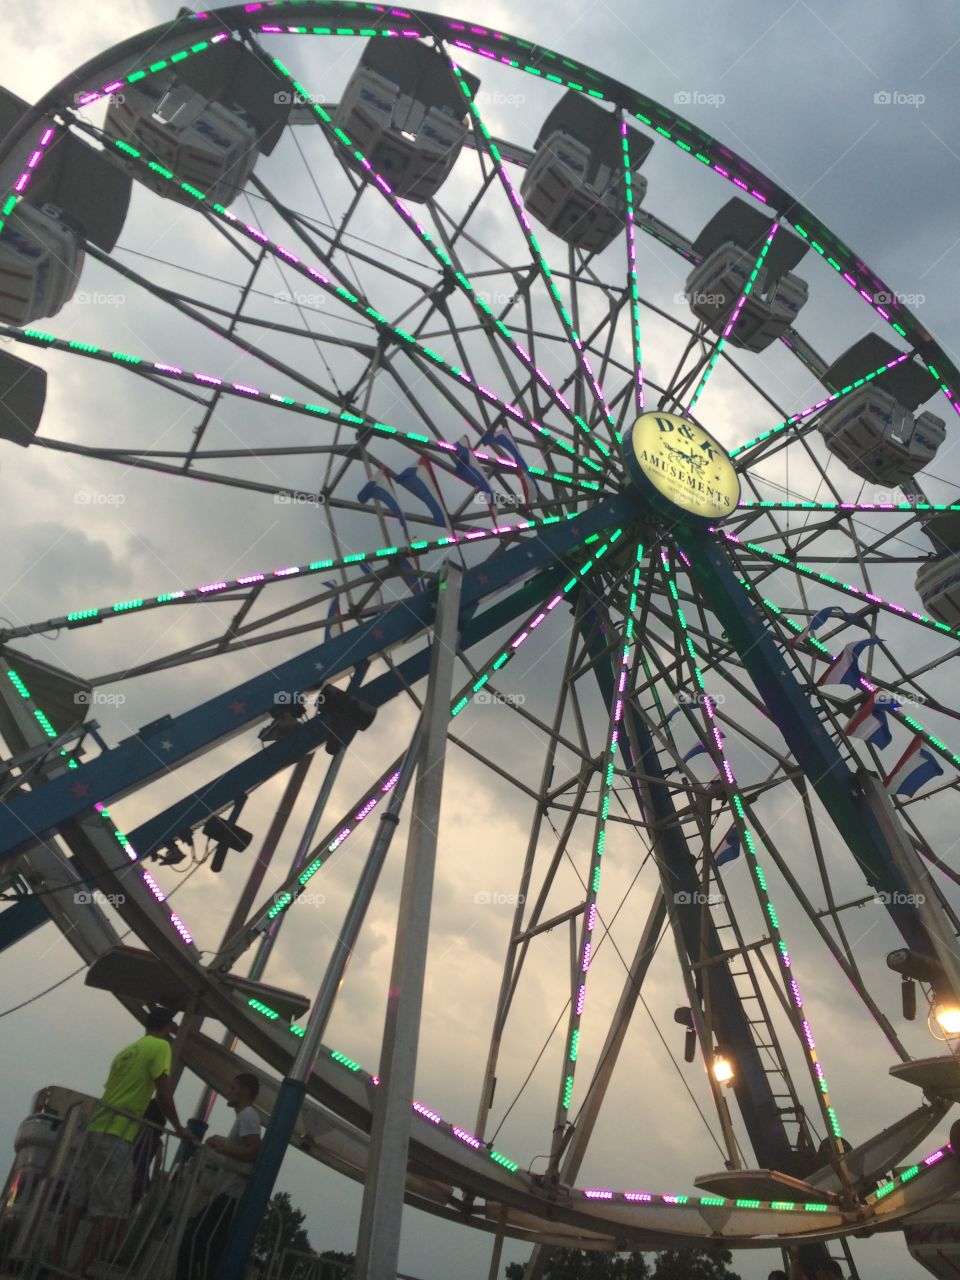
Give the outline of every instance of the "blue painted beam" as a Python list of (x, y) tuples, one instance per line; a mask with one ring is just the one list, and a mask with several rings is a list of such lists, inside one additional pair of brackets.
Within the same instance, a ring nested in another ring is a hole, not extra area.
[[(8, 857), (22, 844), (88, 811), (95, 802), (109, 803), (190, 760), (219, 742), (240, 733), (270, 713), (280, 692), (309, 690), (391, 647), (428, 629), (435, 609), (433, 593), (425, 592), (399, 602), (377, 617), (227, 691), (175, 717), (165, 717), (92, 760), (0, 805), (0, 859)], [(618, 495), (602, 501), (575, 518), (538, 531), (466, 572), (463, 588), (463, 617), (479, 604), (519, 580), (556, 563), (591, 535), (633, 516), (636, 507), (630, 496)]]
[(869, 808), (862, 786), (842, 756), (828, 728), (817, 718), (808, 693), (788, 666), (755, 605), (742, 588), (725, 549), (713, 535), (690, 532), (682, 540), (697, 585), (744, 664), (768, 712), (856, 860), (870, 886), (885, 895), (885, 905), (907, 946), (935, 959), (936, 955), (907, 886), (892, 858), (883, 831)]
[[(126, 835), (139, 854), (163, 844), (172, 836), (197, 825), (239, 795), (249, 792), (326, 740), (326, 728), (319, 719), (313, 718), (301, 724), (290, 737), (255, 753), (196, 791), (189, 794)], [(461, 632), (461, 647), (466, 650), (520, 617), (554, 593), (559, 580), (569, 577), (566, 567), (556, 566), (535, 578), (521, 589), (473, 618)], [(354, 691), (362, 701), (379, 708), (428, 674), (431, 646), (428, 642), (421, 650), (398, 663), (395, 668)]]
[(17, 902), (0, 913), (0, 952), (20, 941), (49, 920), (50, 918), (44, 907), (41, 899), (32, 895), (21, 897)]

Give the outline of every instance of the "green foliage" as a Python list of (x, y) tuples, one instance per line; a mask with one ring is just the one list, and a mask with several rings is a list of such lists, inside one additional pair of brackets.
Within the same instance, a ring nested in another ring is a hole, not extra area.
[[(664, 1251), (652, 1256), (652, 1264), (640, 1253), (610, 1255), (601, 1253), (559, 1249), (552, 1252), (544, 1273), (545, 1280), (740, 1280), (739, 1275), (727, 1268), (733, 1257), (728, 1250), (694, 1248)], [(506, 1268), (505, 1280), (524, 1280), (524, 1263), (512, 1263)]]
[(657, 1254), (651, 1280), (740, 1280), (739, 1275), (727, 1268), (732, 1259), (729, 1249), (695, 1249), (669, 1250)]
[[(588, 1251), (559, 1249), (552, 1252), (544, 1273), (546, 1280), (648, 1280), (649, 1273), (645, 1259), (638, 1253), (613, 1255)], [(513, 1263), (506, 1268), (506, 1280), (523, 1280), (524, 1263)]]
[[(269, 1212), (265, 1214), (257, 1233), (254, 1248), (254, 1258), (261, 1266), (273, 1257), (279, 1257), (286, 1249), (308, 1254), (312, 1251), (304, 1224), (306, 1216), (300, 1209), (293, 1207), (289, 1193), (277, 1191), (271, 1199)], [(280, 1275), (280, 1280), (292, 1275), (296, 1264), (296, 1259), (289, 1259)]]

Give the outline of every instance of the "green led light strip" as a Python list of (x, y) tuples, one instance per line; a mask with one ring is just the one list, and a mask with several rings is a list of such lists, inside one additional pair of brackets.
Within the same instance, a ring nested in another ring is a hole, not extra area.
[(737, 510), (754, 510), (758, 509), (783, 511), (802, 510), (818, 512), (881, 513), (953, 512), (960, 511), (960, 503), (929, 503), (925, 502), (875, 503), (826, 502), (774, 500), (744, 500), (737, 503)]
[(624, 634), (614, 669), (613, 692), (609, 709), (607, 732), (590, 862), (588, 869), (578, 951), (579, 985), (575, 981), (571, 999), (560, 1097), (555, 1131), (558, 1135), (564, 1132), (573, 1092), (587, 982), (593, 950), (593, 933), (596, 921), (598, 895), (619, 738), (623, 721), (623, 707), (628, 695), (626, 689), (636, 624), (635, 614), (644, 552), (643, 544), (637, 544), (631, 578), (630, 599), (626, 613)]
[[(734, 458), (818, 413), (825, 407), (842, 399), (869, 382), (875, 379), (909, 359), (909, 352), (864, 375), (836, 392), (830, 394), (800, 413), (792, 416), (757, 436), (729, 450), (729, 457)], [(816, 424), (810, 423), (808, 427), (812, 428)]]
[[(280, 915), (293, 905), (299, 893), (359, 824), (356, 814), (365, 811), (370, 801), (380, 794), (383, 784), (402, 764), (401, 756), (368, 788), (359, 801), (351, 806), (348, 814), (322, 842), (324, 850), (298, 873), (292, 875), (275, 890), (270, 905), (260, 909), (242, 931), (240, 943), (232, 951), (238, 956)], [(492, 677), (506, 666), (521, 646), (568, 594), (583, 581), (586, 576), (618, 541), (622, 535), (622, 529), (616, 528), (610, 534), (608, 540), (592, 551), (590, 556), (552, 597), (546, 605), (538, 608), (517, 629), (504, 645), (497, 648), (494, 656), (479, 668), (479, 673), (464, 684), (450, 706), (450, 718), (458, 716), (490, 681)]]
[(567, 454), (578, 463), (596, 472), (604, 470), (599, 463), (579, 455), (573, 447), (547, 428), (526, 415), (515, 405), (509, 405), (492, 391), (478, 383), (467, 373), (446, 361), (438, 352), (418, 342), (413, 335), (391, 324), (385, 316), (342, 285), (336, 285), (316, 269), (306, 266), (296, 255), (276, 244), (268, 237), (220, 204), (211, 202), (206, 194), (178, 180), (172, 171), (146, 158), (141, 151), (125, 142), (104, 137), (103, 142), (116, 150), (126, 159), (168, 181), (205, 207), (214, 216), (267, 253), (345, 304), (349, 310), (373, 323), (382, 334), (389, 335), (401, 348), (415, 352), (462, 385), (469, 385), (474, 392), (514, 420), (527, 427)]
[(748, 297), (759, 274), (778, 228), (779, 223), (773, 222), (764, 244), (740, 296), (732, 311), (730, 320), (726, 325), (707, 364), (700, 381), (686, 409), (688, 416), (692, 413), (727, 343), (728, 338), (739, 319)]
[[(462, 271), (457, 270), (452, 259), (393, 192), (349, 136), (301, 82), (297, 80), (279, 59), (273, 58), (273, 65), (322, 122), (327, 135), (337, 146), (359, 162), (364, 179), (371, 188), (378, 190), (440, 264), (444, 274), (467, 299), (482, 318), (480, 323), (489, 324), (504, 338), (553, 402), (558, 405), (590, 434), (591, 430), (577, 415), (520, 344), (507, 324), (494, 316), (492, 308), (478, 295), (472, 282)], [(596, 439), (591, 442), (606, 458), (610, 452)]]
[(667, 596), (693, 679), (702, 696), (698, 700), (705, 727), (704, 743), (718, 770), (731, 818), (737, 829), (753, 874), (752, 878), (766, 920), (770, 938), (775, 947), (788, 1004), (800, 1039), (820, 1110), (841, 1166), (843, 1158), (842, 1132), (817, 1053), (816, 1044), (780, 925), (759, 860), (758, 849), (748, 818), (748, 811), (720, 737), (714, 710), (716, 704), (707, 691), (697, 655), (679, 599), (679, 592), (666, 553), (662, 551), (661, 556), (668, 591)]
[[(0, 334), (29, 345), (55, 350), (117, 366), (131, 372), (149, 373), (152, 377), (199, 387), (269, 408), (304, 416), (321, 417), (347, 426), (358, 433), (370, 432), (413, 448), (420, 454), (429, 449), (441, 457), (452, 455), (448, 442), (440, 442), (418, 432), (404, 431), (368, 416), (297, 400), (286, 394), (267, 392), (243, 383), (233, 383), (210, 374), (182, 369), (164, 362), (154, 362), (129, 353), (105, 349), (82, 341), (65, 339), (35, 328), (20, 329), (0, 323)], [(600, 491), (600, 482), (580, 480), (573, 476), (536, 467), (528, 467), (530, 474), (591, 492)], [(482, 449), (470, 448), (471, 455), (487, 465), (498, 467), (503, 474), (517, 476), (523, 473), (513, 460), (505, 460)]]
[[(612, 432), (616, 431), (614, 420), (606, 404), (605, 398), (590, 364), (581, 339), (523, 210), (521, 201), (506, 172), (500, 152), (485, 124), (460, 69), (451, 59), (449, 64), (456, 78), (475, 126), (482, 138), (524, 237), (536, 264), (538, 271), (552, 298), (568, 338), (575, 348), (596, 407), (602, 412)], [(574, 420), (607, 458), (610, 453), (609, 448), (594, 436), (590, 427), (579, 415), (573, 414)]]
[[(640, 303), (636, 264), (636, 224), (634, 204), (633, 183), (629, 138), (625, 121), (621, 120), (621, 135), (627, 235), (626, 240), (632, 326), (634, 371), (635, 408), (638, 415), (642, 414), (644, 409), (644, 384), (640, 316)], [(622, 442), (622, 433), (617, 431), (618, 442)]]
[[(86, 92), (81, 91), (75, 92), (72, 106), (86, 106), (102, 99), (105, 94), (115, 92), (126, 84), (134, 84), (152, 74), (157, 74), (174, 64), (178, 64), (188, 58), (202, 53), (216, 46), (227, 38), (226, 34), (218, 33), (215, 39), (195, 42), (189, 47), (178, 50), (171, 54), (168, 59), (161, 59), (147, 66), (136, 69), (128, 74), (125, 80), (114, 81), (100, 90)], [(16, 189), (10, 189), (0, 207), (0, 235), (2, 235), (10, 215), (25, 197), (26, 184), (19, 193)], [(40, 157), (39, 165), (44, 161)]]
[(431, 539), (417, 540), (404, 546), (392, 546), (370, 551), (355, 552), (341, 558), (319, 560), (267, 572), (246, 574), (234, 579), (214, 580), (208, 587), (184, 588), (150, 597), (72, 611), (63, 616), (0, 631), (0, 638), (7, 639), (46, 632), (61, 627), (73, 629), (121, 617), (127, 617), (168, 605), (180, 605), (215, 599), (226, 592), (288, 581), (346, 568), (359, 563), (375, 565), (401, 561), (455, 545), (467, 545), (484, 541), (509, 539), (531, 529), (539, 529), (577, 518), (577, 512), (522, 521), (512, 526), (501, 526)]
[[(897, 706), (890, 705), (885, 708), (886, 713), (905, 725), (923, 738), (926, 744), (934, 749), (936, 753), (956, 767), (960, 769), (960, 753), (953, 752), (944, 742), (930, 733), (920, 722)], [(739, 581), (743, 587), (760, 601), (770, 614), (785, 626), (798, 635), (804, 631), (804, 627), (786, 614), (780, 606), (760, 593), (757, 587), (743, 576)], [(838, 657), (813, 635), (809, 633), (802, 639), (831, 665)], [(862, 677), (860, 686), (869, 693), (880, 687)], [(897, 693), (891, 692), (889, 697), (896, 699)]]
[(841, 582), (831, 575), (821, 573), (809, 566), (776, 553), (767, 552), (760, 544), (745, 541), (721, 529), (720, 534), (728, 542), (750, 550), (754, 555), (768, 563), (778, 564), (806, 577), (819, 582), (856, 599), (859, 603), (870, 605), (928, 629), (960, 639), (960, 630), (898, 604), (886, 600), (875, 593), (865, 591), (851, 584)]

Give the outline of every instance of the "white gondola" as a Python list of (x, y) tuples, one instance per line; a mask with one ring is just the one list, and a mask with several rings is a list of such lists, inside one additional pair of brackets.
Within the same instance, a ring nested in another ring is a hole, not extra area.
[[(710, 219), (692, 245), (700, 260), (687, 277), (685, 288), (687, 301), (694, 315), (716, 333), (723, 334), (756, 266), (770, 230), (771, 217), (735, 196)], [(767, 249), (763, 262), (726, 341), (733, 346), (759, 354), (790, 329), (809, 296), (806, 282), (791, 272), (809, 248), (804, 242), (781, 226)]]
[[(569, 92), (548, 116), (536, 141), (534, 156), (523, 177), (521, 193), (526, 209), (560, 239), (586, 252), (600, 253), (625, 226), (626, 214), (620, 122), (617, 117), (575, 92)], [(639, 168), (653, 144), (636, 130), (628, 131), (632, 169)], [(641, 175), (632, 176), (633, 204), (638, 207), (647, 192), (647, 180)]]
[[(468, 132), (466, 101), (445, 59), (425, 44), (371, 40), (366, 46), (333, 115), (337, 126), (343, 129), (399, 198), (422, 203), (434, 197), (454, 166)], [(462, 78), (473, 95), (479, 84), (479, 79), (462, 71)]]
[[(731, 345), (757, 353), (764, 350), (791, 327), (808, 297), (808, 287), (804, 280), (788, 272), (772, 280), (763, 268), (758, 275), (728, 338)], [(729, 241), (715, 250), (689, 274), (685, 288), (691, 311), (715, 332), (722, 332), (744, 290), (758, 255)]]
[[(106, 132), (139, 148), (153, 160), (173, 172), (180, 181), (191, 184), (218, 203), (231, 203), (248, 180), (259, 158), (257, 129), (253, 120), (239, 111), (208, 101), (199, 93), (174, 84), (172, 77), (164, 81), (149, 80), (127, 89), (123, 99), (112, 102), (106, 118)], [(160, 175), (149, 176), (140, 171), (137, 176), (161, 194), (174, 194), (176, 189)]]
[(926, 611), (934, 617), (954, 627), (960, 627), (960, 512), (941, 512), (933, 515), (924, 522), (924, 533), (933, 545), (933, 557), (921, 566), (916, 577), (916, 589)]
[(879, 386), (870, 385), (859, 389), (826, 410), (819, 421), (818, 428), (829, 450), (855, 474), (872, 482), (888, 486), (905, 485), (934, 458), (946, 435), (944, 420), (926, 411), (915, 419), (912, 413)]
[(0, 320), (22, 327), (39, 318), (56, 315), (73, 295), (77, 287), (84, 260), (84, 252), (74, 231), (61, 220), (59, 211), (52, 206), (37, 208), (22, 202), (9, 218), (0, 241)]
[[(148, 159), (173, 172), (178, 181), (192, 185), (215, 202), (230, 204), (247, 183), (261, 154), (271, 153), (289, 117), (291, 95), (269, 67), (240, 44), (226, 41), (198, 58), (124, 88), (124, 93), (112, 99), (106, 117), (105, 132), (138, 148)], [(133, 170), (140, 181), (164, 195), (181, 198), (180, 188), (156, 173), (137, 165)]]

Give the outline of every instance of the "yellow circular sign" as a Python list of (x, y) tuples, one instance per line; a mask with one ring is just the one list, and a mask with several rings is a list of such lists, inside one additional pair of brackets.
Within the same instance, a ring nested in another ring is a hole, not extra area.
[(687, 515), (706, 520), (723, 519), (735, 509), (740, 495), (739, 478), (726, 452), (714, 437), (693, 422), (674, 414), (657, 412), (644, 414), (634, 423), (628, 447), (628, 461), (634, 474), (646, 481), (675, 508)]

